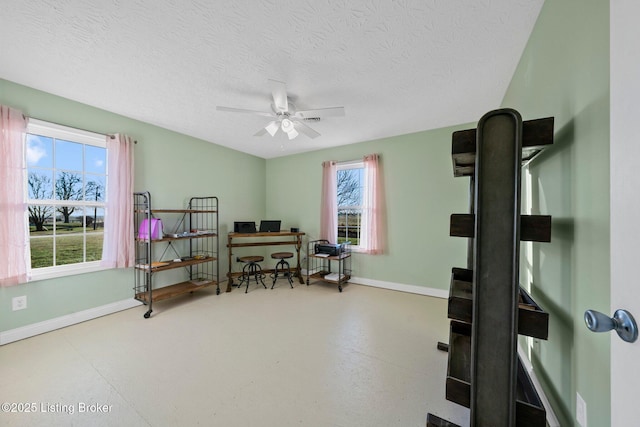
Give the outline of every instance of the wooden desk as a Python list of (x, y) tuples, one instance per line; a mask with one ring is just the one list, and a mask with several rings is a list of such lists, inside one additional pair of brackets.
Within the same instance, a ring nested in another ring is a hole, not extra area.
[[(239, 247), (275, 246), (277, 245), (294, 245), (296, 250), (296, 267), (291, 269), (296, 278), (298, 277), (300, 284), (305, 284), (301, 273), (300, 256), (300, 251), (302, 244), (302, 236), (306, 234), (302, 232), (286, 232), (268, 232), (246, 233), (238, 233), (234, 232), (228, 233), (228, 242), (227, 246), (228, 250), (229, 267), (228, 272), (228, 283), (226, 292), (231, 292), (234, 277), (239, 277), (242, 273), (232, 271), (233, 253), (233, 247)], [(232, 239), (241, 239), (244, 238), (250, 238), (254, 240), (252, 242), (234, 243)], [(273, 269), (263, 269), (263, 273), (270, 273)]]

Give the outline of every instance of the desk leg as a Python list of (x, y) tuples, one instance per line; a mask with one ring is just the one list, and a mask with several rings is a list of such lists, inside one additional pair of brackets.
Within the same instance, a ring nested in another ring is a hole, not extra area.
[(302, 244), (302, 237), (300, 236), (296, 236), (296, 245), (297, 261), (296, 274), (299, 280), (300, 284), (304, 284), (304, 280), (301, 271), (300, 256), (300, 252)]
[(231, 292), (233, 283), (232, 270), (232, 256), (233, 258), (232, 249), (232, 237), (228, 236), (228, 269), (227, 278), (228, 276), (227, 287), (226, 292)]

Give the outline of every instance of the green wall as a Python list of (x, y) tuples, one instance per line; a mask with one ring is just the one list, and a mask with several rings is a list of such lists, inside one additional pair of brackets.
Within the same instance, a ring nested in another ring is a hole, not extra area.
[(466, 239), (449, 237), (449, 218), (451, 213), (468, 213), (469, 180), (465, 178), (454, 178), (451, 157), (451, 134), (455, 130), (474, 126), (467, 125), (399, 136), (273, 159), (267, 160), (267, 217), (283, 218), (283, 227), (297, 226), (307, 234), (307, 240), (317, 239), (319, 235), (322, 162), (328, 160), (344, 161), (361, 159), (365, 154), (380, 153), (383, 171), (386, 205), (388, 244), (383, 255), (353, 254), (353, 276), (378, 281), (448, 290), (451, 267), (466, 267)]
[[(237, 218), (257, 220), (264, 217), (265, 205), (265, 160), (98, 109), (0, 79), (0, 103), (22, 110), (27, 116), (102, 133), (126, 133), (138, 141), (135, 147), (135, 191), (150, 191), (154, 208), (183, 208), (191, 196), (218, 196), (220, 203), (220, 231), (221, 279), (226, 277), (228, 267), (225, 235)], [(133, 294), (133, 272), (128, 269), (105, 271), (32, 282), (16, 286), (0, 288), (0, 331), (5, 331), (131, 298)], [(26, 294), (29, 308), (14, 313), (11, 309), (11, 298)]]
[(584, 310), (593, 308), (608, 314), (610, 299), (609, 229), (609, 2), (598, 0), (547, 0), (545, 4), (502, 104), (519, 110), (525, 120), (549, 116), (555, 116), (555, 144), (529, 166), (531, 186), (525, 199), (532, 213), (553, 215), (552, 244), (528, 244), (521, 271), (523, 282), (532, 289), (533, 296), (550, 314), (549, 341), (534, 342), (532, 348), (532, 362), (545, 387), (563, 426), (577, 425), (575, 418), (576, 392), (580, 393), (588, 407), (588, 426), (610, 426), (610, 334), (593, 334), (586, 329), (583, 319)]

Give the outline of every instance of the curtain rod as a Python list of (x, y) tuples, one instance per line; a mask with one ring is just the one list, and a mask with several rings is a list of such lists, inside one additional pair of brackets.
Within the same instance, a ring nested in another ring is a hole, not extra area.
[[(107, 134), (77, 127), (59, 123), (30, 116), (28, 116), (24, 114), (22, 114), (25, 120), (30, 119), (40, 120), (41, 121), (53, 124), (60, 126), (63, 126), (72, 128), (87, 132), (107, 136), (111, 139), (112, 139), (116, 138), (114, 134)], [(139, 142), (136, 140), (134, 140), (134, 144), (136, 144)]]

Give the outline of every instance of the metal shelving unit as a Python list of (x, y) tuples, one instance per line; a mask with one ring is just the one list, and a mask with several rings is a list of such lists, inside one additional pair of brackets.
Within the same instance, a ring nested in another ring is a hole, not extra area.
[[(530, 161), (548, 145), (553, 143), (553, 117), (523, 122), (518, 112), (510, 109), (490, 111), (479, 121), (477, 129), (454, 132), (452, 146), (454, 177), (470, 176), (470, 213), (451, 215), (450, 235), (469, 238), (467, 268), (452, 268), (448, 315), (451, 320), (449, 344), (438, 343), (438, 348), (448, 350), (448, 365), (446, 381), (446, 399), (470, 408), (470, 426), (475, 427), (546, 427), (545, 409), (517, 354), (517, 336), (521, 334), (547, 340), (549, 315), (519, 286), (519, 241), (549, 242), (551, 235), (551, 216), (520, 215), (521, 166)], [(452, 423), (429, 413), (427, 427), (457, 427)]]
[[(211, 286), (216, 286), (216, 293), (220, 294), (219, 279), (218, 198), (214, 196), (190, 198), (187, 209), (152, 209), (150, 192), (135, 192), (134, 197), (134, 225), (136, 245), (134, 276), (134, 297), (149, 307), (144, 318), (149, 318), (152, 312), (153, 303), (158, 301), (193, 292)], [(154, 287), (154, 275), (162, 271), (183, 269), (185, 279), (169, 285), (160, 287)], [(163, 227), (168, 228), (154, 234), (153, 221), (158, 219), (162, 220)]]

